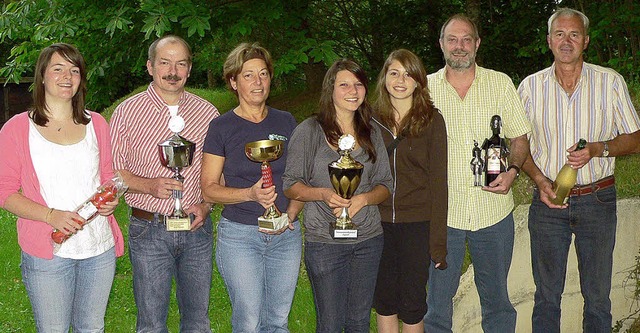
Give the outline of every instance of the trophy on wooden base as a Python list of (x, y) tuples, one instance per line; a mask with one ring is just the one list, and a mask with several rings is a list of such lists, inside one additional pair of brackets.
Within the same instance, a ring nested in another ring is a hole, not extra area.
[[(341, 156), (338, 160), (333, 162), (328, 165), (329, 173), (331, 182), (337, 194), (346, 199), (351, 199), (360, 183), (364, 165), (355, 160), (351, 157), (350, 153), (355, 147), (355, 139), (351, 134), (347, 134), (340, 137), (338, 141), (338, 152)], [(331, 236), (335, 239), (350, 239), (357, 238), (358, 232), (349, 215), (346, 207), (343, 207), (340, 215), (335, 222), (331, 224)]]
[[(245, 145), (245, 155), (252, 161), (261, 163), (262, 180), (263, 180), (262, 188), (273, 186), (272, 171), (269, 162), (276, 160), (281, 157), (284, 151), (284, 141), (278, 140), (259, 140), (261, 141), (250, 142)], [(281, 229), (287, 225), (289, 221), (288, 214), (279, 211), (275, 204), (267, 208), (264, 214), (258, 218), (258, 226), (260, 231), (276, 231)]]
[[(177, 134), (184, 128), (184, 120), (179, 116), (172, 116), (168, 127), (175, 133), (167, 140), (158, 144), (158, 150), (161, 164), (166, 167), (174, 171), (173, 179), (184, 182), (184, 178), (180, 173), (181, 169), (190, 166), (192, 163), (195, 150), (195, 144)], [(190, 230), (191, 222), (189, 215), (185, 213), (182, 207), (181, 199), (183, 196), (183, 191), (179, 190), (173, 190), (172, 196), (174, 199), (174, 211), (164, 219), (168, 231), (186, 231)]]

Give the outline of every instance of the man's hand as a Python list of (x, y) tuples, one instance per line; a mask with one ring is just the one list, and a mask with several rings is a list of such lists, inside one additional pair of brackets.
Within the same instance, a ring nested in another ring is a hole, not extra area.
[(507, 194), (511, 187), (517, 176), (517, 173), (515, 169), (510, 170), (505, 172), (500, 173), (494, 181), (487, 186), (483, 186), (482, 190), (498, 194)]
[(192, 214), (194, 215), (194, 219), (191, 224), (191, 231), (194, 231), (201, 227), (209, 214), (210, 214), (210, 204), (206, 203), (200, 203), (185, 209), (185, 213), (189, 215)]
[(174, 190), (183, 190), (183, 184), (179, 181), (171, 178), (159, 177), (158, 178), (148, 179), (147, 183), (148, 188), (146, 192), (159, 199), (167, 199), (171, 197)]
[(552, 204), (551, 199), (557, 198), (552, 188), (552, 183), (549, 179), (545, 178), (536, 182), (536, 186), (537, 186), (540, 194), (540, 198), (541, 202), (545, 203), (549, 208), (556, 209), (564, 209), (569, 206), (566, 204), (560, 205)]
[(601, 153), (601, 149), (599, 149), (600, 143), (587, 143), (586, 149), (576, 150), (577, 143), (566, 150), (569, 154), (567, 157), (568, 161), (567, 163), (574, 169), (579, 169), (588, 163), (593, 157), (597, 156)]

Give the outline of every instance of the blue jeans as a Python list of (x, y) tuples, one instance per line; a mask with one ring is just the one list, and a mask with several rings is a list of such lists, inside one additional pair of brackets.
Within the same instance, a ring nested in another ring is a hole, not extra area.
[(39, 258), (22, 252), (21, 267), (23, 281), (31, 303), (38, 333), (49, 332), (67, 333), (72, 326), (74, 333), (104, 332), (104, 320), (106, 308), (115, 272), (116, 262), (115, 250), (112, 248), (104, 253), (97, 256), (85, 259), (71, 259), (54, 256), (51, 260)]
[(176, 282), (176, 296), (180, 313), (180, 332), (210, 332), (210, 325), (208, 313), (209, 299), (212, 277), (212, 253), (213, 243), (211, 218), (207, 217), (203, 226), (194, 231), (167, 231), (164, 223), (157, 218), (152, 221), (141, 219), (131, 216), (129, 228), (129, 245), (133, 274), (133, 292), (138, 311), (136, 327), (137, 332), (150, 333), (168, 332), (166, 323), (167, 319), (173, 278)]
[(305, 262), (313, 293), (316, 309), (316, 333), (338, 333), (343, 331), (347, 333), (361, 332), (365, 333), (369, 332), (370, 315), (379, 263), (383, 247), (383, 236), (382, 235), (354, 244), (332, 244), (312, 242), (305, 242)]
[(448, 268), (444, 270), (439, 270), (431, 263), (428, 283), (427, 300), (427, 313), (425, 317), (425, 332), (452, 332), (453, 300), (459, 285), (462, 265), (466, 250), (465, 241), (468, 245), (474, 269), (474, 279), (480, 299), (482, 318), (482, 328), (485, 332), (506, 333), (515, 331), (516, 319), (516, 312), (509, 299), (507, 288), (507, 278), (511, 263), (513, 251), (514, 233), (514, 222), (512, 213), (495, 225), (475, 231), (468, 231), (447, 227), (447, 258)]
[(610, 332), (612, 323), (610, 293), (611, 287), (613, 256), (617, 221), (616, 210), (616, 191), (614, 186), (583, 196), (570, 197), (568, 209), (551, 209), (539, 200), (539, 192), (535, 191), (529, 214), (529, 228), (531, 243), (532, 270), (536, 289), (532, 320), (533, 332), (560, 332), (561, 297), (564, 289), (568, 254), (570, 243), (574, 234), (581, 290), (584, 299), (583, 332)]
[(228, 291), (232, 308), (232, 324), (233, 332), (288, 332), (288, 319), (297, 283), (300, 266), (302, 241), (299, 221), (294, 223), (295, 230), (287, 230), (279, 235), (270, 235), (258, 231), (258, 226), (241, 224), (221, 217), (217, 230), (216, 263)]

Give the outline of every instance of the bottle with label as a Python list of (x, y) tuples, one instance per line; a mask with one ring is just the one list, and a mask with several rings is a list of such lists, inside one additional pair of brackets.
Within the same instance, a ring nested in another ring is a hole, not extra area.
[[(88, 223), (98, 215), (98, 210), (104, 203), (113, 201), (120, 197), (128, 188), (120, 174), (116, 172), (116, 175), (111, 179), (102, 184), (93, 195), (77, 208), (74, 211), (87, 221), (84, 224)], [(51, 237), (55, 244), (56, 245), (61, 244), (68, 239), (72, 235), (67, 235), (58, 230), (54, 230)]]
[[(558, 205), (562, 205), (567, 202), (569, 193), (571, 189), (576, 183), (578, 170), (573, 168), (567, 163), (562, 167), (553, 183), (552, 188), (553, 192), (556, 194), (556, 198), (550, 200), (553, 204)], [(577, 151), (585, 148), (587, 143), (584, 139), (580, 139), (576, 147), (575, 151)]]
[(491, 122), (490, 124), (493, 135), (488, 139), (484, 139), (483, 148), (485, 155), (485, 186), (487, 186), (497, 178), (499, 174), (505, 171), (506, 167), (506, 144), (505, 140), (500, 138), (501, 119), (499, 115), (495, 115), (491, 118)]

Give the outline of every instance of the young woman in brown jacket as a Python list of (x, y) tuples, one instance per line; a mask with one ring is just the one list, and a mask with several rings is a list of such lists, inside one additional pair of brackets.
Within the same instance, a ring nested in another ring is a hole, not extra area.
[(381, 126), (394, 180), (394, 189), (391, 196), (379, 205), (384, 233), (384, 247), (379, 269), (374, 301), (379, 332), (398, 332), (400, 319), (403, 323), (402, 333), (423, 332), (423, 318), (426, 312), (426, 287), (431, 259), (439, 269), (446, 269), (447, 185), (447, 145), (444, 119), (433, 104), (429, 95), (426, 72), (420, 59), (409, 50), (399, 49), (389, 55), (379, 75), (376, 92), (375, 119)]

